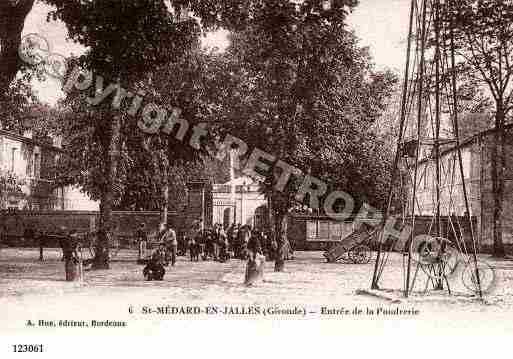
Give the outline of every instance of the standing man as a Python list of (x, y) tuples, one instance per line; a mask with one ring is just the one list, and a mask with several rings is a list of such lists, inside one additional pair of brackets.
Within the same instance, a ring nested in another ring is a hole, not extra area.
[(177, 252), (178, 243), (176, 233), (172, 228), (170, 225), (166, 225), (166, 230), (162, 238), (164, 244), (166, 249), (166, 262), (169, 262), (169, 257), (171, 257), (171, 265), (174, 266), (176, 262)]
[(255, 260), (258, 254), (262, 255), (262, 246), (259, 232), (253, 232), (250, 237), (248, 241), (247, 246), (248, 255), (254, 260)]
[(135, 238), (138, 244), (138, 260), (140, 261), (146, 257), (147, 247), (147, 234), (145, 230), (145, 223), (141, 223), (138, 230), (136, 232)]

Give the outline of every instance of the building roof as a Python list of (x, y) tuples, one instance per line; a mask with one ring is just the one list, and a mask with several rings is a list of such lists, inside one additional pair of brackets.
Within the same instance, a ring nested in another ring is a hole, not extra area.
[(255, 184), (255, 182), (251, 177), (247, 176), (240, 176), (242, 177), (233, 178), (235, 179), (229, 181), (225, 183), (222, 184), (230, 186), (233, 185), (238, 186), (247, 185), (251, 185)]
[[(440, 151), (440, 158), (446, 154), (456, 150), (456, 149), (460, 148), (460, 149), (470, 145), (476, 140), (481, 139), (490, 135), (497, 131), (493, 128), (478, 133), (465, 139), (461, 141), (459, 145), (455, 145), (449, 148)], [(513, 129), (513, 123), (503, 125), (505, 130), (509, 130)], [(424, 158), (419, 160), (419, 163), (423, 163), (429, 160), (429, 158)]]
[(4, 136), (17, 141), (25, 143), (34, 145), (45, 148), (50, 149), (57, 152), (62, 152), (64, 151), (60, 148), (53, 145), (54, 144), (51, 145), (42, 141), (23, 136), (12, 132), (1, 129), (0, 130), (0, 136)]

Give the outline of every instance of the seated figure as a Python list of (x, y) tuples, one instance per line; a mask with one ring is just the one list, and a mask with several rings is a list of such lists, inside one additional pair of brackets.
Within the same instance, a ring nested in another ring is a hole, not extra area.
[(164, 266), (165, 262), (165, 249), (162, 244), (152, 255), (149, 261), (143, 270), (143, 274), (146, 280), (150, 281), (153, 280), (157, 280), (162, 281), (165, 274), (165, 270)]

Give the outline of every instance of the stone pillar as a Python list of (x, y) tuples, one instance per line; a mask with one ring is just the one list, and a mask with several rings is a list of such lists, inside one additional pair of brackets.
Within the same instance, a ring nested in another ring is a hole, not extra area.
[(194, 221), (199, 220), (202, 222), (202, 229), (212, 226), (212, 199), (211, 186), (207, 180), (198, 180), (196, 181), (191, 181), (187, 183), (188, 193), (188, 200), (186, 212), (186, 222), (189, 227)]

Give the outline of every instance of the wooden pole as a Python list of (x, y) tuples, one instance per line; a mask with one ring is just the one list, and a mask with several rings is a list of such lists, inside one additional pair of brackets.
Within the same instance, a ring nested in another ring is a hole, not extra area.
[[(441, 182), (440, 169), (440, 145), (439, 141), (440, 133), (440, 112), (441, 108), (440, 99), (440, 0), (435, 0), (434, 7), (435, 5), (435, 18), (434, 22), (435, 28), (435, 82), (435, 137), (434, 141), (436, 186), (436, 208), (435, 216), (437, 237), (441, 237), (440, 203), (440, 186)], [(437, 269), (438, 271), (438, 277), (436, 285), (436, 289), (440, 290), (443, 289), (443, 282), (442, 278), (443, 270), (443, 264), (439, 264)]]
[[(474, 232), (466, 188), (460, 144), (459, 135), (458, 119), (457, 96), (456, 71), (455, 58), (454, 28), (454, 18), (451, 13), (450, 22), (450, 36), (451, 56), (452, 78), (452, 93), (454, 105), (453, 127), (455, 138), (461, 179), (462, 181), (462, 187), (467, 217), (469, 222), (473, 246), (473, 259), (475, 267), (475, 271), (478, 288), (479, 297), (482, 298), (482, 292), (480, 275), (477, 260), (477, 250), (476, 248)], [(449, 10), (454, 12), (454, 7)]]
[(427, 3), (428, 0), (423, 0), (422, 19), (421, 24), (422, 28), (420, 52), (420, 68), (418, 76), (418, 96), (417, 100), (418, 104), (417, 109), (417, 145), (415, 157), (414, 177), (412, 187), (412, 202), (410, 211), (412, 215), (411, 222), (412, 220), (410, 239), (410, 243), (408, 247), (408, 255), (406, 279), (405, 297), (409, 297), (409, 292), (411, 272), (412, 249), (415, 232), (415, 207), (417, 187), (418, 168), (421, 144), (421, 120), (423, 113), (424, 78), (425, 68), (425, 51), (426, 39), (427, 25), (426, 21)]
[[(389, 186), (387, 207), (384, 212), (382, 224), (383, 228), (388, 218), (391, 207), (394, 191), (394, 187), (398, 172), (399, 172), (398, 167), (399, 159), (401, 156), (401, 150), (406, 114), (406, 103), (408, 99), (408, 91), (409, 79), (411, 50), (412, 34), (415, 3), (416, 0), (411, 0), (410, 16), (409, 25), (407, 45), (407, 54), (405, 68), (405, 74), (403, 86), (402, 101), (400, 119), (399, 137), (397, 141), (397, 146), (392, 171), (391, 181)], [(379, 271), (381, 256), (383, 248), (383, 231), (380, 239), (371, 286), (372, 289), (379, 289), (379, 280), (380, 278)]]

